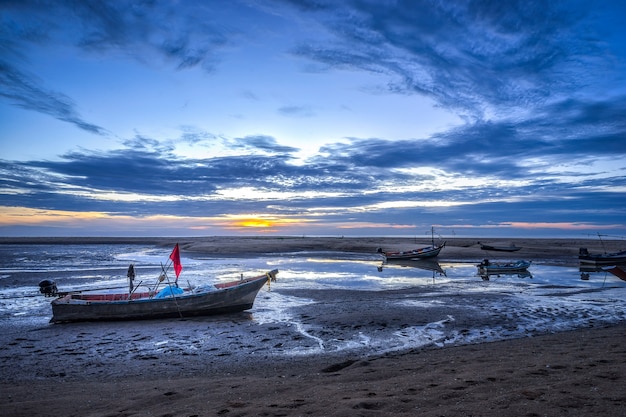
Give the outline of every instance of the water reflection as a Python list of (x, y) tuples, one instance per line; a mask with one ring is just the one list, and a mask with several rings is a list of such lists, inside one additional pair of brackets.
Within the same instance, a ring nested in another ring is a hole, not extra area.
[[(477, 273), (476, 262), (451, 262), (439, 259), (383, 262), (378, 255), (336, 252), (304, 252), (297, 254), (287, 254), (241, 258), (227, 258), (187, 255), (183, 258), (184, 272), (183, 280), (195, 286), (235, 279), (242, 273), (247, 276), (279, 268), (278, 282), (272, 284), (272, 291), (279, 292), (283, 289), (344, 289), (364, 291), (380, 291), (411, 287), (435, 287), (442, 292), (479, 292), (523, 289), (541, 292), (546, 288), (576, 288), (580, 290), (614, 288), (626, 288), (625, 281), (601, 268), (591, 267), (566, 267), (533, 263), (532, 272), (501, 273), (482, 276)], [(126, 284), (126, 270), (131, 259), (139, 268), (143, 280), (158, 276), (163, 251), (144, 246), (90, 246), (92, 252), (82, 265), (60, 271), (46, 263), (50, 259), (57, 259), (64, 265), (68, 247), (48, 247), (43, 255), (40, 248), (30, 248), (30, 252), (21, 247), (15, 253), (6, 251), (7, 258), (0, 269), (0, 317), (50, 315), (49, 301), (40, 296), (37, 285), (44, 278), (54, 278), (60, 290), (91, 289)], [(37, 260), (24, 263), (25, 258)], [(42, 270), (41, 264), (50, 270)]]
[(626, 265), (601, 266), (593, 265), (582, 265), (579, 267), (580, 275), (580, 279), (584, 281), (588, 281), (592, 273), (603, 273), (605, 277), (612, 275), (626, 282)]
[(533, 277), (532, 273), (528, 271), (518, 271), (516, 272), (510, 272), (488, 273), (479, 273), (479, 275), (484, 281), (488, 281), (492, 279), (504, 277), (505, 278), (527, 278), (532, 279)]
[(420, 260), (387, 260), (382, 262), (378, 269), (379, 272), (382, 272), (385, 267), (417, 268), (422, 270), (431, 271), (440, 275), (446, 276), (446, 273), (437, 260), (431, 259), (422, 259)]

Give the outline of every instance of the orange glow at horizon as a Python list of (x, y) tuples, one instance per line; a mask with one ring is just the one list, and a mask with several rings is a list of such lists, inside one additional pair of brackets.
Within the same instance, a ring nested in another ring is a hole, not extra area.
[(284, 226), (302, 224), (311, 222), (310, 220), (302, 219), (290, 219), (270, 217), (257, 216), (229, 216), (229, 219), (221, 222), (223, 227), (231, 229), (253, 228), (258, 229), (271, 229)]
[[(66, 223), (79, 221), (98, 220), (109, 219), (115, 217), (106, 213), (98, 212), (85, 212), (56, 210), (34, 209), (23, 207), (0, 207), (0, 225), (4, 226), (15, 225), (39, 225), (47, 223)], [(130, 219), (130, 216), (120, 216), (119, 219), (124, 220)]]
[(273, 226), (274, 226), (274, 222), (268, 220), (262, 219), (248, 219), (244, 220), (241, 220), (234, 223), (234, 226), (242, 227), (261, 228), (269, 228)]
[(128, 227), (132, 225), (140, 227), (156, 227), (160, 226), (177, 227), (182, 229), (201, 230), (214, 228), (231, 229), (254, 229), (270, 231), (281, 226), (296, 225), (303, 225), (313, 221), (305, 219), (289, 219), (258, 215), (231, 215), (211, 217), (197, 217), (166, 215), (134, 216), (113, 214), (115, 213), (35, 209), (23, 207), (6, 207), (0, 206), (0, 226), (28, 226), (77, 227), (93, 226), (93, 222), (110, 224), (110, 227)]

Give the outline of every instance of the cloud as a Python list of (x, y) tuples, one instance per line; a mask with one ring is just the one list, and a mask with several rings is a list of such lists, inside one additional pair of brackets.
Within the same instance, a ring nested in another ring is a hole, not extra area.
[(49, 87), (27, 71), (29, 64), (22, 54), (21, 50), (61, 46), (96, 55), (106, 55), (126, 59), (139, 60), (148, 66), (157, 57), (168, 62), (173, 62), (178, 70), (200, 67), (207, 72), (213, 72), (218, 62), (218, 51), (229, 44), (229, 39), (238, 36), (214, 18), (210, 18), (212, 10), (201, 5), (177, 4), (166, 2), (103, 2), (94, 0), (68, 1), (36, 1), (26, 0), (15, 4), (6, 3), (2, 5), (3, 23), (0, 27), (0, 36), (2, 40), (0, 66), (0, 95), (11, 104), (27, 110), (35, 111), (75, 125), (82, 130), (101, 135), (109, 133), (105, 129), (82, 118), (76, 105), (70, 97)]
[(62, 93), (47, 89), (38, 82), (35, 77), (29, 76), (19, 70), (4, 60), (0, 59), (0, 95), (11, 103), (21, 108), (34, 111), (51, 116), (59, 120), (70, 123), (81, 129), (94, 134), (103, 135), (107, 133), (106, 129), (86, 121), (81, 117), (76, 109), (75, 103), (68, 97)]
[(299, 106), (291, 105), (289, 106), (283, 106), (278, 109), (279, 113), (280, 113), (286, 116), (295, 117), (313, 117), (315, 114), (310, 106)]
[(587, 81), (578, 75), (584, 66), (608, 69), (608, 60), (603, 58), (605, 51), (599, 42), (576, 30), (584, 14), (558, 2), (520, 0), (511, 2), (487, 1), (456, 2), (408, 1), (389, 3), (366, 1), (344, 3), (315, 2), (316, 8), (309, 2), (293, 1), (295, 5), (326, 25), (334, 35), (334, 40), (318, 43), (310, 40), (294, 48), (293, 52), (333, 68), (348, 68), (389, 75), (392, 79), (388, 86), (389, 92), (427, 95), (443, 106), (480, 119), (487, 113), (501, 113), (517, 106), (532, 106), (581, 86)]
[(241, 138), (236, 138), (228, 143), (229, 147), (236, 149), (244, 149), (259, 150), (273, 154), (291, 154), (299, 151), (299, 149), (294, 147), (279, 145), (274, 137), (263, 135), (257, 135), (255, 136), (248, 136)]
[(601, 157), (626, 160), (626, 123), (620, 115), (626, 113), (626, 96), (618, 96), (602, 101), (566, 100), (538, 108), (535, 116), (521, 121), (515, 118), (486, 121), (480, 120), (437, 133), (428, 138), (417, 138), (397, 140), (373, 138), (353, 138), (348, 142), (328, 144), (320, 148), (320, 154), (312, 159), (315, 163), (383, 171), (391, 169), (433, 167), (443, 171), (469, 177), (480, 175), (498, 176), (503, 179), (535, 179), (549, 166), (556, 162), (591, 161)]

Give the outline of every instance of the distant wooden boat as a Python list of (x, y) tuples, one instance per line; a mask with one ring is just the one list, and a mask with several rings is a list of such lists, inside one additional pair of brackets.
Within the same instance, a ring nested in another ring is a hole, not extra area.
[(440, 245), (436, 245), (434, 241), (434, 228), (431, 227), (431, 244), (432, 245), (406, 251), (383, 251), (382, 248), (378, 248), (378, 253), (382, 253), (386, 260), (413, 260), (437, 257), (440, 252), (445, 246), (446, 242)]
[(430, 258), (438, 256), (440, 252), (445, 246), (446, 242), (442, 243), (444, 244), (438, 245), (434, 245), (411, 250), (407, 251), (400, 251), (396, 252), (390, 251), (384, 251), (379, 247), (378, 252), (384, 255), (387, 260), (406, 260), (419, 259)]
[(579, 248), (579, 260), (581, 264), (606, 265), (626, 264), (626, 251), (616, 252), (612, 253), (590, 254), (586, 248)]
[(519, 247), (518, 247), (513, 244), (512, 244), (508, 246), (497, 246), (493, 245), (483, 244), (481, 242), (477, 242), (481, 245), (482, 250), (492, 251), (509, 252), (513, 252), (518, 251), (523, 248)]
[(257, 294), (267, 281), (274, 278), (279, 270), (274, 270), (265, 274), (251, 278), (216, 284), (212, 286), (185, 290), (172, 286), (167, 286), (158, 293), (150, 292), (134, 293), (106, 292), (85, 292), (65, 294), (51, 302), (53, 315), (51, 322), (95, 321), (110, 320), (133, 320), (163, 318), (201, 316), (243, 311), (252, 308)]
[(484, 259), (481, 263), (477, 265), (480, 274), (492, 274), (512, 272), (517, 272), (526, 271), (529, 266), (531, 265), (531, 261), (519, 260), (511, 262), (505, 263), (491, 262), (487, 259)]

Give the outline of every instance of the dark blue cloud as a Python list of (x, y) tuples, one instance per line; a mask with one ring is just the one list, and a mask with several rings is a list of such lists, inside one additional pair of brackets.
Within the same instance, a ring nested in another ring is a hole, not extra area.
[(419, 1), (380, 2), (376, 1), (320, 2), (325, 7), (311, 7), (308, 2), (294, 1), (295, 5), (326, 24), (335, 35), (335, 42), (318, 43), (310, 41), (295, 48), (293, 52), (333, 68), (354, 68), (392, 76), (388, 89), (397, 93), (414, 93), (430, 96), (446, 108), (455, 108), (463, 114), (482, 117), (488, 105), (491, 112), (507, 108), (540, 104), (551, 97), (582, 86), (589, 80), (580, 76), (580, 69), (610, 71), (610, 64), (601, 41), (579, 27), (586, 13), (566, 2), (480, 0), (467, 2)]
[[(55, 90), (26, 70), (29, 64), (20, 51), (29, 49), (33, 45), (39, 46), (54, 45), (73, 46), (85, 52), (96, 55), (117, 54), (137, 59), (148, 65), (154, 58), (173, 63), (178, 70), (200, 67), (207, 72), (213, 72), (219, 60), (219, 49), (230, 43), (229, 39), (238, 35), (217, 20), (212, 18), (213, 7), (220, 9), (218, 5), (206, 8), (201, 5), (177, 4), (166, 1), (151, 1), (137, 2), (127, 1), (105, 2), (97, 0), (58, 1), (40, 0), (26, 0), (18, 2), (3, 2), (0, 6), (4, 23), (0, 27), (0, 96), (13, 105), (52, 116), (59, 120), (73, 124), (83, 130), (97, 134), (107, 134), (107, 130), (84, 119), (73, 100), (63, 93)], [(221, 4), (228, 7), (228, 1)]]
[(533, 168), (538, 170), (557, 161), (570, 161), (574, 158), (582, 162), (608, 156), (618, 159), (626, 160), (626, 119), (620, 115), (626, 114), (626, 96), (619, 96), (603, 101), (593, 101), (567, 100), (539, 108), (536, 115), (526, 120), (504, 119), (497, 121), (478, 121), (438, 133), (429, 138), (418, 138), (399, 140), (354, 138), (348, 143), (329, 144), (320, 149), (321, 155), (312, 159), (317, 163), (333, 164), (337, 166), (366, 167), (370, 169), (409, 168), (428, 166), (437, 167), (445, 171), (466, 176), (478, 175), (496, 175), (503, 179), (533, 178), (540, 174), (528, 174)]
[(94, 134), (102, 135), (107, 133), (106, 129), (97, 125), (85, 121), (80, 115), (73, 101), (63, 93), (48, 89), (41, 85), (36, 78), (27, 75), (10, 63), (0, 58), (0, 96), (16, 106), (28, 110), (34, 111), (51, 116), (59, 120), (73, 124), (81, 129)]

